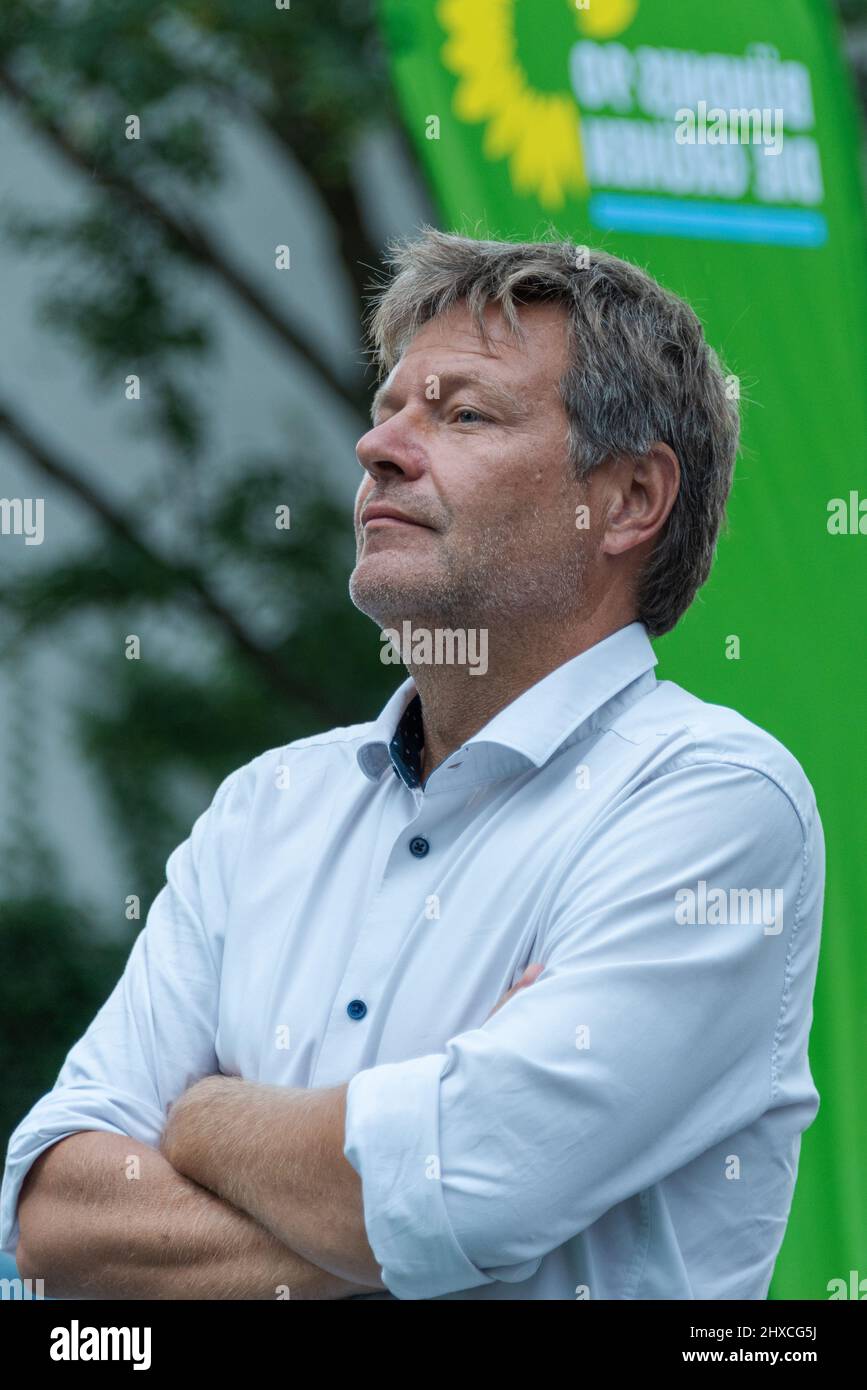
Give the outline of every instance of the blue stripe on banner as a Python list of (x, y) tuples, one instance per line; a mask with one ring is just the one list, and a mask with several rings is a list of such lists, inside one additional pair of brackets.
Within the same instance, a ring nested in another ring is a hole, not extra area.
[(630, 231), (699, 239), (735, 241), (809, 247), (822, 246), (828, 239), (827, 221), (822, 214), (806, 210), (735, 205), (724, 203), (641, 197), (625, 194), (599, 194), (591, 196), (589, 207), (591, 221), (598, 227), (608, 230)]

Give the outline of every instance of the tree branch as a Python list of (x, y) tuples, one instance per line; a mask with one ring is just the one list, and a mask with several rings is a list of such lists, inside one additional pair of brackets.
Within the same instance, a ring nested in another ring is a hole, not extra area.
[(37, 468), (73, 495), (104, 523), (113, 534), (138, 553), (143, 559), (191, 593), (200, 606), (223, 631), (242, 655), (281, 698), (302, 701), (327, 719), (337, 723), (342, 721), (343, 713), (332, 706), (323, 692), (287, 670), (277, 655), (258, 640), (212, 590), (204, 576), (192, 566), (179, 564), (160, 553), (140, 534), (107, 496), (46, 444), (0, 400), (0, 429)]
[(76, 145), (52, 117), (40, 109), (32, 94), (5, 68), (0, 68), (0, 88), (14, 101), (33, 127), (73, 169), (124, 199), (136, 212), (158, 226), (184, 253), (218, 277), (248, 309), (258, 316), (283, 344), (304, 357), (329, 389), (355, 414), (364, 419), (365, 389), (360, 380), (357, 388), (348, 387), (333, 370), (329, 362), (297, 332), (293, 326), (217, 246), (202, 228), (187, 215), (181, 219), (128, 176), (96, 166), (87, 154)]

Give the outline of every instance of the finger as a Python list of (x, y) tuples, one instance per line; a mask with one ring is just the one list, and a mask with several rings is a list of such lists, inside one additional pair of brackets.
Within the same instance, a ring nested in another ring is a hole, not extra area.
[(543, 963), (534, 963), (527, 967), (520, 978), (501, 998), (487, 1016), (488, 1020), (515, 994), (522, 988), (527, 987), (535, 981), (544, 968)]
[(543, 963), (533, 963), (527, 967), (518, 981), (513, 987), (511, 993), (532, 984), (538, 977), (544, 968)]

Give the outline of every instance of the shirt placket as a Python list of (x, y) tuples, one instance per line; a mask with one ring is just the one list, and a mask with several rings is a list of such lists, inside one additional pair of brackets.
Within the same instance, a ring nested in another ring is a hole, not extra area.
[(383, 982), (388, 978), (394, 959), (422, 914), (426, 895), (434, 890), (437, 859), (446, 851), (433, 828), (442, 820), (432, 798), (426, 798), (423, 791), (395, 785), (395, 826), (391, 847), (334, 998), (311, 1085), (337, 1085), (371, 1062), (364, 1060), (370, 1045), (371, 1028), (380, 1036)]

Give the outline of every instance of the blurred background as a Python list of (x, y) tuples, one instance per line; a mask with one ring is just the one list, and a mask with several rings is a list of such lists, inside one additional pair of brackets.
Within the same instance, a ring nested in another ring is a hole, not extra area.
[[(398, 680), (380, 661), (377, 630), (351, 606), (346, 585), (355, 555), (350, 506), (361, 474), (354, 453), (372, 390), (360, 319), (387, 240), (430, 222), (450, 229), (522, 237), (553, 223), (566, 235), (630, 255), (613, 222), (584, 221), (555, 186), (510, 166), (515, 206), (488, 196), (472, 161), (503, 164), (510, 135), (494, 124), (463, 149), (431, 136), (425, 113), (444, 111), (436, 83), (447, 67), (452, 116), (476, 126), (493, 100), (483, 78), (461, 80), (461, 43), (478, 44), (483, 32), (461, 32), (453, 3), (292, 0), (291, 7), (245, 0), (5, 0), (0, 11), (0, 498), (44, 498), (44, 541), (0, 534), (0, 1077), (0, 1145), (45, 1089), (115, 981), (163, 878), (165, 861), (226, 774), (265, 749), (321, 729), (374, 717)], [(827, 1280), (867, 1266), (863, 1104), (864, 948), (851, 926), (864, 918), (838, 891), (840, 929), (823, 949), (811, 1058), (823, 1108), (805, 1139), (793, 1225), (770, 1292), (777, 1297), (827, 1298)], [(834, 874), (836, 822), (824, 812), (822, 778), (843, 775), (798, 732), (814, 715), (781, 699), (779, 665), (764, 676), (721, 668), (718, 647), (690, 666), (681, 653), (707, 632), (708, 613), (658, 647), (661, 675), (742, 710), (792, 746), (816, 788)], [(781, 0), (774, 25), (779, 43), (787, 7), (832, 46), (853, 106), (867, 101), (867, 0)], [(774, 436), (774, 401), (735, 350), (755, 410), (745, 418), (745, 479), (755, 475)], [(805, 633), (810, 607), (796, 604), (776, 639), (794, 673), (813, 659)], [(586, 37), (600, 43), (655, 15), (654, 0), (610, 2), (607, 23)], [(722, 556), (718, 601), (756, 600), (755, 570), (739, 572), (734, 554)], [(661, 245), (634, 257), (685, 293)], [(839, 760), (863, 781), (864, 764), (838, 727)], [(851, 669), (839, 607), (835, 632), (842, 680)], [(714, 49), (714, 12), (702, 8), (703, 49)], [(464, 0), (461, 15), (485, 22), (488, 5)], [(829, 574), (826, 593), (849, 588), (850, 574)], [(833, 225), (834, 178), (826, 167), (826, 212)], [(286, 530), (274, 524), (279, 506), (292, 515)], [(722, 616), (720, 633), (739, 632), (738, 622)], [(528, 11), (515, 7), (531, 48)]]

